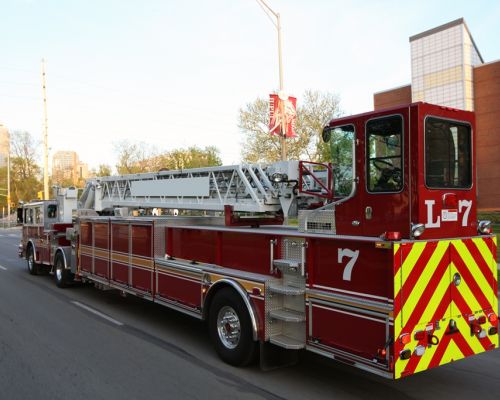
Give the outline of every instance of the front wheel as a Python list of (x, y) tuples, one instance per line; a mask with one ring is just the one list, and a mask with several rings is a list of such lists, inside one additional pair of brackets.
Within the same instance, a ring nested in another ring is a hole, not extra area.
[(35, 262), (35, 259), (33, 247), (30, 244), (27, 250), (27, 255), (26, 257), (28, 270), (31, 275), (38, 275), (39, 273), (39, 269), (40, 265), (39, 264)]
[(210, 306), (209, 321), (209, 327), (210, 335), (216, 351), (220, 358), (229, 364), (236, 366), (244, 366), (250, 363), (254, 358), (256, 347), (256, 343), (253, 339), (252, 334), (252, 326), (250, 317), (245, 304), (241, 297), (232, 288), (222, 288), (215, 296)]
[(72, 280), (71, 276), (71, 272), (65, 268), (64, 262), (63, 258), (59, 255), (57, 256), (56, 256), (54, 273), (56, 285), (60, 288), (64, 288), (68, 286), (71, 282)]

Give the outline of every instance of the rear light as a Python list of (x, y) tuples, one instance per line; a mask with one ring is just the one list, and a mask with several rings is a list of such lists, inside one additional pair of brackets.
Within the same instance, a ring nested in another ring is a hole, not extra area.
[(406, 360), (410, 358), (412, 353), (411, 354), (411, 350), (407, 349), (400, 352), (400, 359), (402, 360)]
[(485, 220), (478, 222), (478, 232), (481, 234), (491, 234), (492, 230), (491, 221)]
[(387, 354), (386, 349), (378, 349), (377, 353), (379, 358), (385, 358)]
[(486, 337), (487, 335), (487, 333), (485, 329), (481, 329), (481, 330), (478, 335), (479, 338), (481, 339)]
[(458, 207), (458, 202), (457, 195), (452, 193), (447, 193), (443, 195), (443, 204), (444, 208), (451, 209), (457, 209)]
[(384, 239), (387, 240), (400, 240), (401, 238), (401, 233), (399, 232), (391, 231), (389, 232), (385, 232), (383, 235)]
[(482, 325), (482, 324), (486, 323), (486, 318), (483, 314), (483, 316), (480, 316), (477, 320), (478, 324)]
[(411, 340), (411, 338), (410, 334), (406, 333), (403, 333), (399, 338), (400, 342), (404, 345), (409, 344)]
[(414, 353), (415, 355), (421, 357), (425, 353), (426, 347), (422, 345), (419, 345), (415, 348)]
[(473, 335), (477, 335), (481, 333), (482, 329), (478, 324), (474, 323), (472, 324), (471, 325), (471, 334)]
[(496, 335), (498, 333), (498, 329), (495, 327), (490, 327), (488, 333), (490, 335)]
[(413, 237), (415, 237), (416, 238), (421, 236), (425, 230), (425, 225), (421, 223), (412, 223), (411, 226), (411, 230)]
[(488, 315), (488, 319), (492, 325), (496, 325), (498, 321), (498, 318), (496, 314), (492, 312)]
[(425, 339), (426, 335), (426, 332), (424, 331), (416, 331), (414, 335), (414, 339), (418, 341)]

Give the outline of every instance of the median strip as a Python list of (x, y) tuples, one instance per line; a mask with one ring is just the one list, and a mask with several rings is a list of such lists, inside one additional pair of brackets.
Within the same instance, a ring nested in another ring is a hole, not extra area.
[(96, 310), (77, 301), (72, 301), (73, 304), (90, 312), (102, 318), (119, 326), (123, 326), (124, 324), (123, 323), (112, 318)]

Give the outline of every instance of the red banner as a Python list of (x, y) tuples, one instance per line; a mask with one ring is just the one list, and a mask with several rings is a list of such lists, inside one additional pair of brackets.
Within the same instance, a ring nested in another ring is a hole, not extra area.
[[(288, 97), (284, 100), (281, 99), (278, 94), (270, 94), (269, 111), (270, 118), (269, 129), (271, 134), (283, 135), (282, 126), (284, 125), (285, 129), (285, 136), (289, 138), (296, 137), (295, 131), (296, 111), (296, 98), (292, 97)], [(283, 120), (284, 124), (282, 124)]]

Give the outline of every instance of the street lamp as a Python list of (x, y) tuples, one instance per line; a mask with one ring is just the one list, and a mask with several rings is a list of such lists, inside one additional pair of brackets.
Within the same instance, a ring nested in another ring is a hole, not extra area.
[[(277, 30), (278, 40), (278, 49), (279, 71), (279, 94), (281, 98), (284, 94), (283, 74), (282, 51), (281, 24), (280, 19), (280, 14), (274, 11), (266, 4), (264, 0), (256, 0), (268, 17)], [(281, 151), (281, 158), (283, 161), (287, 159), (286, 140), (285, 141), (286, 133), (286, 128), (284, 114), (284, 103), (282, 100), (280, 103), (281, 125), (280, 145)], [(276, 20), (275, 22), (272, 17), (272, 15)]]

